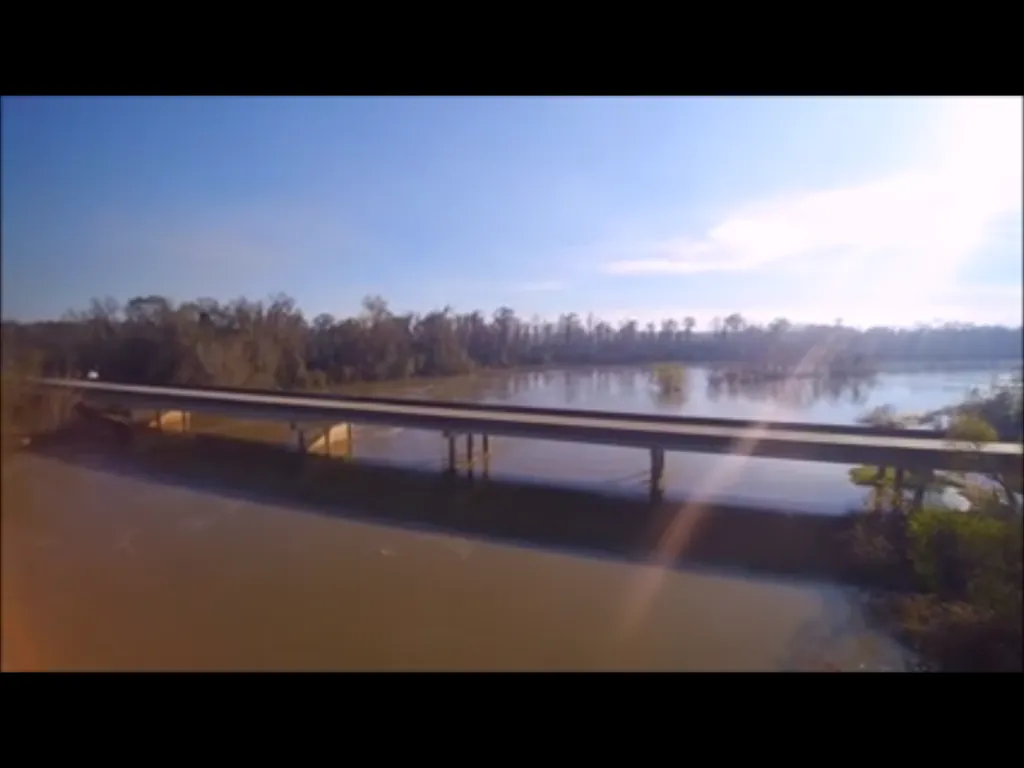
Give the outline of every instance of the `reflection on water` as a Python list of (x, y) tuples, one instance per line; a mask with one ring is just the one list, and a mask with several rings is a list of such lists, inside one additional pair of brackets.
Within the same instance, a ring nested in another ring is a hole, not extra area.
[(665, 393), (657, 385), (653, 370), (621, 367), (536, 372), (490, 373), (427, 385), (390, 386), (389, 391), (411, 397), (424, 397), (545, 407), (557, 407), (644, 412), (652, 409), (647, 404), (652, 404), (655, 412), (676, 411), (683, 415), (707, 416), (728, 408), (722, 401), (739, 400), (754, 403), (775, 402), (793, 410), (807, 409), (822, 401), (832, 406), (860, 406), (867, 402), (878, 381), (873, 377), (813, 378), (754, 381), (727, 380), (713, 375), (705, 368), (689, 369), (682, 391)]
[(792, 409), (806, 409), (823, 400), (832, 406), (851, 405), (864, 405), (876, 383), (874, 377), (843, 377), (839, 378), (808, 378), (756, 381), (742, 381), (710, 378), (707, 383), (707, 397), (712, 402), (719, 402), (724, 398), (740, 399), (744, 398), (757, 403), (769, 402), (780, 403)]
[[(657, 387), (651, 367), (609, 367), (485, 374), (462, 379), (392, 387), (390, 394), (533, 407), (564, 408), (702, 417), (853, 425), (871, 408), (887, 404), (902, 412), (922, 412), (957, 403), (974, 388), (988, 388), (994, 377), (1013, 371), (1013, 363), (1003, 368), (881, 371), (869, 378), (805, 379), (737, 384), (714, 384), (708, 368), (688, 367), (685, 390), (665, 396)], [(768, 504), (807, 512), (840, 512), (863, 505), (866, 492), (848, 483), (847, 466), (694, 454), (668, 454), (666, 483), (669, 494), (686, 495), (698, 492), (717, 502)], [(513, 439), (493, 439), (492, 473), (636, 492), (644, 489), (649, 458), (640, 450)], [(392, 462), (442, 462), (443, 446), (436, 434), (404, 430), (388, 439), (379, 439), (366, 429), (356, 451), (360, 455)]]

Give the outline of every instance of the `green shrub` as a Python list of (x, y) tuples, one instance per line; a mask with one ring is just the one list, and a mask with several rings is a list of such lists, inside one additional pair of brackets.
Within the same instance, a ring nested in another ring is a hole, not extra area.
[[(946, 485), (959, 487), (971, 506), (966, 512), (937, 508), (914, 509), (908, 514), (866, 514), (853, 527), (852, 550), (862, 574), (878, 586), (903, 590), (903, 594), (877, 600), (887, 620), (893, 621), (900, 635), (914, 647), (926, 668), (968, 671), (1020, 671), (1022, 664), (1022, 603), (1024, 599), (1024, 533), (1021, 511), (1012, 491), (1020, 492), (1021, 472), (989, 476), (1003, 492), (948, 473), (906, 474), (905, 488)], [(1015, 428), (1019, 434), (1020, 381), (988, 398), (978, 396), (963, 404), (935, 413), (952, 418), (947, 431), (948, 439), (977, 445), (1007, 437)], [(863, 486), (877, 485), (891, 492), (894, 474), (888, 469), (878, 482), (875, 467), (856, 467), (849, 472), (852, 483)], [(870, 420), (896, 423), (895, 412), (876, 410)], [(971, 462), (967, 460), (961, 470), (971, 472)]]
[(994, 572), (1005, 572), (1008, 566), (1005, 558), (1013, 553), (1005, 545), (1012, 534), (1009, 522), (987, 514), (954, 512), (943, 510), (925, 509), (911, 514), (908, 525), (909, 558), (921, 588), (945, 599), (967, 599), (972, 584)]
[(688, 380), (687, 371), (685, 367), (677, 364), (662, 364), (655, 367), (654, 372), (654, 377), (659, 389), (663, 394), (680, 393), (684, 391)]
[[(896, 470), (891, 467), (885, 468), (881, 477), (878, 476), (878, 468), (874, 466), (865, 465), (851, 468), (847, 474), (854, 485), (869, 487), (878, 487), (892, 489), (895, 485)], [(945, 486), (960, 487), (964, 484), (956, 478), (952, 477), (937, 476), (932, 473), (919, 473), (905, 470), (903, 480), (903, 489), (909, 491), (914, 490), (922, 486), (929, 488), (939, 488)]]
[(947, 431), (947, 435), (950, 439), (954, 440), (979, 444), (998, 440), (999, 436), (997, 430), (981, 416), (969, 413), (964, 413), (955, 417)]
[(945, 510), (926, 509), (909, 516), (907, 528), (908, 560), (916, 586), (930, 597), (930, 602), (919, 599), (905, 602), (902, 612), (903, 629), (942, 667), (953, 669), (1019, 669), (1021, 661), (1022, 623), (1024, 529), (1019, 515), (993, 514), (987, 511), (953, 512)]

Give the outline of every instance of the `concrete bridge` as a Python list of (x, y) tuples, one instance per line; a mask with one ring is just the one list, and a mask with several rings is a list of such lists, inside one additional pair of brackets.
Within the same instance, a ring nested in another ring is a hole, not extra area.
[(456, 439), (464, 435), (470, 472), (476, 461), (474, 436), (480, 435), (485, 474), (488, 466), (490, 436), (501, 436), (623, 446), (648, 450), (651, 458), (651, 496), (656, 499), (663, 495), (665, 451), (730, 454), (853, 465), (864, 464), (895, 468), (895, 488), (902, 489), (905, 471), (952, 470), (994, 473), (1019, 473), (1024, 456), (1021, 444), (1000, 442), (978, 444), (951, 441), (940, 434), (880, 428), (706, 419), (633, 414), (394, 399), (340, 397), (331, 395), (231, 389), (147, 386), (76, 380), (48, 379), (35, 381), (40, 386), (78, 391), (91, 401), (111, 406), (186, 413), (205, 412), (238, 419), (283, 421), (293, 425), (297, 446), (305, 450), (320, 444), (327, 451), (337, 433), (345, 436), (346, 452), (351, 455), (351, 424), (359, 423), (439, 431), (448, 439), (449, 471), (457, 470)]

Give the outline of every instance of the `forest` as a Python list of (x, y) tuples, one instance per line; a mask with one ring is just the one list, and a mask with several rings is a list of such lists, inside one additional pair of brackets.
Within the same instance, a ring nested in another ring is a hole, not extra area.
[(26, 371), (48, 375), (79, 377), (93, 371), (104, 380), (152, 384), (212, 385), (286, 389), (319, 388), (343, 383), (463, 374), (482, 369), (597, 364), (627, 364), (672, 362), (746, 366), (790, 373), (799, 366), (829, 372), (863, 371), (887, 362), (930, 364), (1018, 360), (1022, 357), (1022, 328), (960, 324), (924, 325), (909, 329), (879, 327), (860, 330), (841, 324), (797, 325), (781, 317), (766, 325), (749, 322), (739, 312), (716, 320), (701, 329), (692, 317), (666, 318), (658, 325), (628, 321), (614, 326), (592, 315), (564, 314), (555, 321), (522, 318), (505, 306), (488, 317), (479, 311), (458, 314), (449, 307), (424, 314), (397, 314), (379, 297), (365, 297), (359, 316), (338, 319), (325, 313), (308, 320), (292, 298), (281, 295), (262, 301), (201, 299), (178, 304), (159, 296), (138, 297), (121, 304), (113, 300), (93, 300), (88, 311), (69, 312), (60, 320), (30, 323), (3, 322), (3, 363), (5, 372)]

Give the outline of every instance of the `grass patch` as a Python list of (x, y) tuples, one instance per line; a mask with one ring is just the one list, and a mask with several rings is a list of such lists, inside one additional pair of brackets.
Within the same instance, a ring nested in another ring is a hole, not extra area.
[[(849, 478), (853, 484), (865, 487), (879, 487), (891, 489), (895, 486), (896, 470), (891, 467), (885, 468), (880, 476), (877, 467), (871, 466), (858, 466), (849, 470)], [(934, 483), (934, 479), (929, 475), (923, 475), (905, 470), (903, 478), (903, 487), (909, 489), (915, 489), (923, 486), (928, 487)]]

